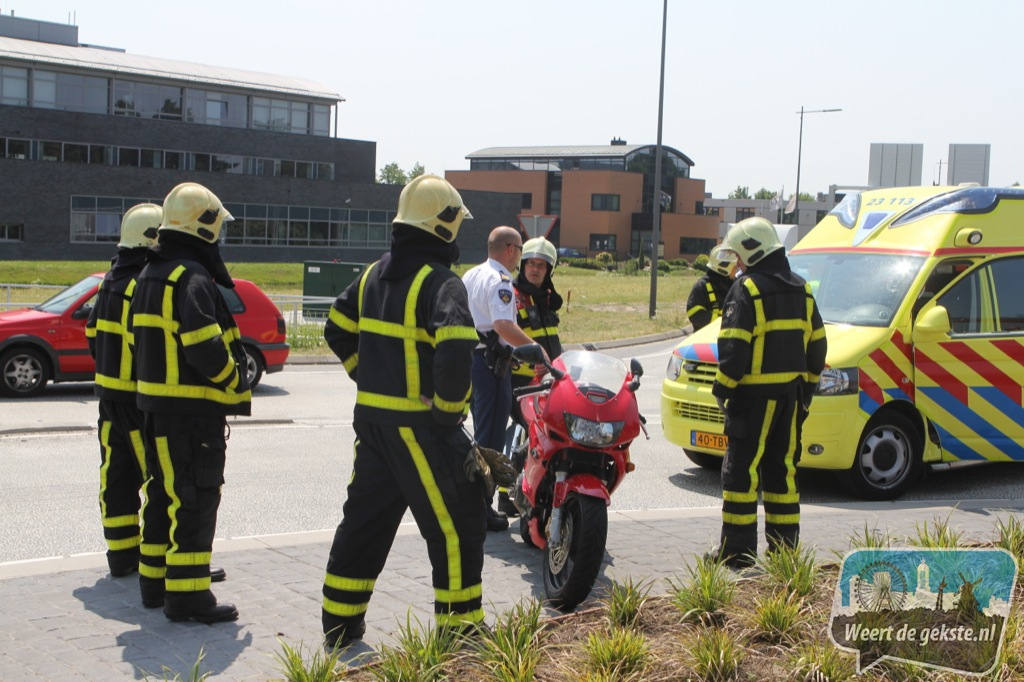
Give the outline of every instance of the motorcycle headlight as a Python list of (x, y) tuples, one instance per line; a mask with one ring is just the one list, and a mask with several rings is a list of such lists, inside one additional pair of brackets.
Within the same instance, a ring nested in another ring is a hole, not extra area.
[(594, 447), (602, 447), (615, 442), (618, 438), (624, 426), (624, 421), (610, 422), (597, 422), (566, 412), (564, 418), (568, 433), (571, 439), (579, 444)]
[(669, 380), (674, 381), (679, 378), (682, 366), (682, 358), (673, 352), (670, 356), (666, 370), (666, 375)]
[(814, 395), (826, 395), (830, 396), (856, 394), (859, 388), (858, 383), (858, 368), (827, 368), (822, 371)]

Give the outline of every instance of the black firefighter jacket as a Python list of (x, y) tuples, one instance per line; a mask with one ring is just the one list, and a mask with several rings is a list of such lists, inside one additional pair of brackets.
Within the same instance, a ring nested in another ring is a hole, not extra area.
[(95, 393), (99, 398), (136, 403), (136, 375), (129, 337), (129, 305), (135, 285), (135, 279), (144, 266), (147, 247), (121, 249), (112, 261), (112, 266), (101, 282), (86, 328), (86, 332), (90, 353), (96, 362)]
[(802, 389), (809, 400), (824, 366), (827, 347), (823, 323), (808, 283), (790, 270), (784, 251), (778, 250), (751, 268), (734, 282), (725, 301), (718, 343), (719, 365), (712, 391), (715, 396), (728, 399), (734, 396), (760, 397), (779, 396)]
[(131, 322), (137, 371), (137, 405), (142, 411), (181, 414), (250, 415), (251, 393), (245, 368), (246, 362), (237, 326), (211, 274), (222, 270), (215, 247), (188, 236), (166, 239), (161, 235), (161, 241), (149, 254), (147, 264), (138, 277), (131, 305)]

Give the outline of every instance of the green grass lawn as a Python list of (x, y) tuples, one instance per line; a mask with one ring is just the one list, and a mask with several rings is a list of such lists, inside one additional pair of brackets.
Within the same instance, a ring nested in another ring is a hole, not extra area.
[[(553, 280), (565, 303), (561, 312), (560, 334), (564, 344), (573, 344), (640, 336), (681, 328), (687, 323), (685, 311), (689, 290), (699, 273), (691, 270), (677, 270), (660, 275), (657, 282), (657, 314), (653, 320), (648, 316), (651, 286), (650, 272), (628, 275), (562, 265), (554, 271)], [(108, 261), (0, 261), (0, 302), (9, 294), (1, 284), (70, 285), (91, 273), (109, 269)], [(233, 276), (254, 281), (271, 296), (297, 296), (302, 294), (303, 265), (299, 263), (228, 263)], [(11, 300), (37, 304), (52, 295), (53, 291), (34, 289), (10, 289)], [(472, 265), (456, 267), (460, 274)]]

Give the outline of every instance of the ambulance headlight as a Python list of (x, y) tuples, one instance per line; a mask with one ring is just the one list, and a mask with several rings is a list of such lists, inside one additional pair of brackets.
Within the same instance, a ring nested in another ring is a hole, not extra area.
[(858, 390), (858, 368), (827, 368), (822, 371), (814, 395), (830, 396), (856, 394)]
[(679, 377), (681, 370), (683, 361), (681, 357), (674, 352), (673, 352), (669, 359), (666, 371), (667, 378), (671, 381), (675, 381)]
[(624, 421), (608, 422), (598, 422), (565, 412), (564, 418), (568, 434), (572, 440), (582, 445), (593, 447), (602, 447), (615, 442), (621, 433), (624, 426)]

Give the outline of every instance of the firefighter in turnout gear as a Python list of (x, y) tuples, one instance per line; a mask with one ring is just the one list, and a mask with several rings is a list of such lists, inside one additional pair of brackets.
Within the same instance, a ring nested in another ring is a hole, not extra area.
[(695, 282), (691, 289), (687, 303), (687, 315), (695, 332), (720, 317), (723, 303), (732, 284), (732, 277), (736, 267), (735, 255), (717, 245), (710, 253), (705, 274)]
[(760, 489), (766, 517), (765, 533), (769, 552), (781, 545), (798, 545), (800, 513), (797, 467), (801, 451), (801, 429), (826, 358), (826, 340), (824, 326), (809, 284), (792, 272), (774, 226), (761, 217), (743, 219), (729, 230), (721, 248), (734, 252), (743, 271), (729, 290), (723, 309), (721, 330), (718, 339), (719, 367), (712, 390), (724, 414), (728, 443), (722, 469), (723, 497), (723, 520), (720, 544), (712, 554), (734, 568), (751, 566), (757, 554), (757, 502)]
[(210, 560), (224, 476), (228, 415), (250, 415), (251, 396), (239, 331), (217, 285), (234, 287), (217, 245), (224, 222), (233, 218), (209, 189), (194, 183), (184, 183), (173, 188), (164, 201), (158, 241), (147, 256), (147, 263), (138, 278), (131, 304), (131, 326), (137, 369), (137, 404), (144, 415), (144, 438), (149, 479), (145, 482), (140, 567), (140, 586), (145, 607), (162, 607), (169, 620), (194, 620), (207, 623), (235, 620), (239, 615), (233, 604), (219, 604), (210, 589), (211, 577)]
[(353, 425), (356, 435), (353, 470), (340, 522), (330, 551), (323, 588), (322, 623), (327, 649), (341, 648), (364, 635), (367, 607), (406, 509), (410, 508), (427, 546), (432, 570), (435, 616), (438, 626), (469, 630), (483, 622), (482, 593), (483, 546), (485, 535), (484, 497), (480, 480), (471, 481), (466, 467), (472, 443), (462, 426), (470, 395), (472, 350), (478, 341), (464, 285), (450, 267), (458, 258), (456, 239), (462, 220), (471, 217), (454, 187), (438, 176), (420, 175), (405, 186), (400, 196), (389, 251), (337, 297), (325, 326), (325, 339), (357, 386)]
[(140, 538), (139, 512), (141, 503), (139, 492), (146, 477), (145, 452), (142, 438), (143, 416), (136, 406), (136, 374), (128, 337), (128, 320), (129, 304), (149, 247), (154, 245), (162, 216), (162, 207), (152, 204), (139, 204), (129, 209), (123, 217), (117, 253), (101, 283), (85, 330), (90, 352), (96, 362), (95, 389), (99, 406), (98, 432), (101, 456), (99, 501), (104, 535), (107, 546), (106, 556), (111, 575), (115, 577), (127, 576), (138, 570)]
[[(520, 267), (516, 278), (513, 282), (518, 325), (529, 338), (542, 346), (552, 361), (561, 354), (562, 348), (558, 333), (559, 318), (557, 311), (561, 309), (563, 299), (555, 289), (551, 276), (557, 261), (557, 250), (551, 242), (542, 236), (531, 239), (524, 243)], [(530, 384), (537, 375), (548, 371), (542, 365), (535, 367), (525, 363), (521, 363), (512, 370), (512, 390)], [(512, 517), (520, 514), (509, 498), (508, 491), (499, 488), (498, 510)], [(525, 426), (518, 401), (513, 398), (511, 412), (512, 420)], [(523, 463), (513, 462), (517, 470), (521, 470)]]

